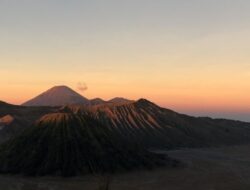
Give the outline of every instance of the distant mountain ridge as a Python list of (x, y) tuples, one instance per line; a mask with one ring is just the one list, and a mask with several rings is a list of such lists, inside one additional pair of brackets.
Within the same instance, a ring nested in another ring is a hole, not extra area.
[[(161, 156), (149, 153), (145, 148), (155, 149), (166, 148), (174, 149), (185, 147), (204, 147), (224, 145), (233, 145), (246, 143), (250, 143), (250, 123), (222, 119), (200, 118), (193, 117), (162, 108), (151, 102), (145, 99), (140, 100), (128, 103), (108, 103), (96, 105), (69, 105), (56, 108), (38, 107), (9, 107), (9, 114), (2, 119), (7, 125), (0, 132), (0, 138), (10, 138), (12, 130), (19, 131), (16, 136), (0, 146), (0, 173), (20, 173), (32, 175), (49, 175), (53, 174), (67, 176), (90, 173), (110, 171), (116, 171), (137, 168), (154, 166), (162, 163)], [(32, 119), (33, 123), (30, 127), (26, 126), (30, 123), (29, 115), (38, 112), (36, 116)], [(166, 164), (176, 164), (173, 160), (166, 158)], [(2, 111), (7, 110), (6, 105)], [(39, 120), (37, 116), (41, 116)]]
[[(82, 118), (90, 116), (106, 127), (111, 129), (115, 135), (137, 140), (149, 147), (166, 147), (170, 148), (181, 147), (191, 147), (212, 146), (233, 144), (250, 142), (250, 123), (223, 119), (199, 118), (182, 114), (160, 107), (153, 103), (145, 99), (141, 99), (137, 101), (133, 101), (122, 98), (116, 98), (111, 101), (106, 101), (99, 98), (85, 101), (86, 97), (83, 103), (77, 103), (78, 101), (68, 103), (62, 102), (62, 106), (52, 107), (51, 106), (45, 107), (14, 106), (4, 103), (0, 104), (0, 118), (9, 114), (15, 118), (26, 121), (26, 125), (22, 125), (19, 129), (25, 128), (32, 124), (37, 119), (47, 113), (51, 113), (52, 112), (80, 114)], [(53, 88), (44, 93), (47, 99), (49, 93), (54, 99), (58, 93), (58, 88), (63, 89), (61, 92), (69, 92), (69, 94), (75, 94), (75, 92), (67, 87), (63, 86)], [(0, 134), (0, 143), (1, 141), (1, 132)], [(66, 95), (59, 94), (64, 97)]]
[[(250, 123), (223, 119), (213, 119), (206, 117), (194, 117), (178, 113), (168, 109), (163, 108), (145, 99), (140, 99), (136, 101), (132, 101), (122, 98), (116, 98), (110, 101), (106, 101), (99, 98), (88, 100), (67, 87), (62, 86), (58, 87), (54, 87), (25, 104), (26, 105), (37, 105), (35, 106), (14, 106), (0, 101), (0, 143), (4, 143), (0, 145), (0, 173), (22, 173), (32, 175), (39, 175), (56, 174), (67, 176), (90, 173), (125, 170), (129, 169), (154, 166), (162, 163), (165, 158), (147, 151), (147, 149), (155, 150), (163, 148), (171, 149), (192, 147), (206, 147), (213, 146), (242, 144), (250, 142)], [(166, 158), (168, 164), (176, 164), (173, 160)]]
[[(110, 100), (106, 101), (100, 98), (96, 98), (90, 100), (85, 97), (84, 97), (70, 88), (62, 85), (63, 86), (57, 86), (53, 87), (39, 95), (30, 100), (29, 100), (22, 104), (22, 106), (55, 106), (76, 105), (93, 105), (106, 104), (113, 103), (111, 104), (124, 103), (128, 103), (133, 101), (124, 98), (118, 97), (114, 98)], [(8, 105), (8, 104), (4, 102), (0, 102), (0, 104)]]
[(130, 103), (134, 101), (130, 100), (120, 97), (115, 97), (117, 98), (114, 98), (108, 101), (110, 103), (122, 103), (120, 104), (125, 103)]
[(104, 104), (108, 102), (100, 98), (95, 98), (90, 100), (91, 104), (91, 105), (95, 105)]

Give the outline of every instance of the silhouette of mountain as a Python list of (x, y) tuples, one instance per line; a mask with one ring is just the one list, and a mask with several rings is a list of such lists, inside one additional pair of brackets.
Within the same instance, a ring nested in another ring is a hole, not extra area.
[(176, 164), (176, 162), (162, 155), (149, 152), (132, 141), (127, 141), (123, 138), (116, 136), (110, 129), (103, 125), (93, 118), (89, 116), (69, 113), (52, 113), (44, 116), (19, 136), (12, 140), (4, 144), (0, 148), (0, 173), (20, 173), (30, 175), (41, 175), (54, 174), (58, 175), (69, 176), (81, 174), (94, 173), (110, 172), (128, 170), (136, 168), (150, 168), (161, 165), (170, 164)]
[(115, 97), (117, 98), (114, 98), (110, 100), (106, 101), (100, 98), (96, 98), (91, 100), (90, 99), (91, 105), (96, 106), (94, 105), (109, 104), (117, 104), (115, 105), (129, 103), (135, 102), (134, 101), (119, 97)]
[(38, 119), (45, 114), (53, 112), (57, 110), (59, 108), (47, 107), (28, 107), (13, 105), (2, 102), (0, 102), (0, 120), (2, 120), (2, 122), (0, 121), (1, 130), (0, 131), (0, 143), (1, 143), (15, 136), (16, 135), (21, 133), (24, 129), (28, 127)]
[[(73, 104), (60, 107), (34, 107), (16, 106), (4, 103), (0, 103), (0, 141), (15, 137), (0, 146), (0, 172), (5, 173), (23, 173), (33, 175), (38, 175), (57, 174), (67, 176), (87, 173), (104, 172), (109, 172), (144, 167), (152, 167), (162, 163), (164, 157), (149, 152), (141, 147), (150, 148), (205, 147), (223, 145), (232, 145), (246, 143), (250, 143), (250, 123), (221, 119), (201, 118), (193, 117), (175, 112), (168, 109), (162, 108), (144, 98), (137, 101), (109, 103), (103, 103), (97, 99), (101, 103), (94, 105)], [(166, 157), (166, 163), (171, 164), (177, 163)], [(41, 119), (37, 120), (40, 116), (44, 116)]]
[(0, 106), (1, 108), (8, 107), (19, 107), (5, 102), (4, 101), (0, 101)]
[(52, 88), (34, 98), (24, 103), (23, 102), (23, 106), (59, 106), (75, 104), (89, 105), (90, 103), (90, 101), (81, 95), (66, 86), (56, 86)]
[(116, 104), (119, 103), (117, 104), (130, 103), (134, 101), (130, 100), (120, 97), (115, 97), (117, 98), (114, 98), (108, 101), (108, 103), (114, 103)]
[[(229, 120), (205, 118), (198, 118), (180, 114), (168, 109), (162, 108), (144, 99), (140, 99), (139, 101), (119, 103), (102, 103), (95, 105), (90, 105), (86, 106), (82, 105), (70, 105), (61, 107), (27, 107), (10, 105), (5, 103), (0, 103), (0, 117), (6, 116), (8, 114), (19, 120), (18, 127), (13, 127), (19, 130), (11, 130), (14, 124), (0, 131), (0, 143), (18, 134), (33, 123), (37, 119), (45, 114), (60, 111), (71, 113), (80, 113), (95, 118), (97, 121), (111, 130), (118, 136), (122, 136), (128, 139), (134, 139), (143, 144), (149, 147), (165, 147), (169, 148), (182, 147), (191, 147), (212, 146), (233, 144), (249, 142), (250, 140), (250, 123)], [(8, 129), (8, 133), (3, 132)]]
[(108, 103), (106, 101), (100, 98), (95, 98), (90, 100), (92, 106), (93, 105), (98, 105)]
[(83, 106), (68, 106), (64, 109), (69, 112), (78, 113), (85, 115), (90, 115), (110, 129), (119, 136), (125, 137), (129, 139), (134, 139), (150, 147), (165, 147), (169, 148), (184, 147), (193, 147), (212, 146), (242, 143), (250, 141), (250, 123), (227, 120), (222, 120), (207, 118), (198, 118), (180, 114), (168, 109), (162, 108), (145, 99), (140, 99), (139, 101), (121, 104), (103, 104), (89, 107)]

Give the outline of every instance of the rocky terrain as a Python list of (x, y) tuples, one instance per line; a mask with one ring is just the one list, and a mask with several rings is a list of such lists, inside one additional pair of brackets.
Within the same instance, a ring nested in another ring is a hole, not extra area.
[(172, 165), (176, 164), (175, 161), (170, 159), (163, 155), (150, 152), (140, 146), (135, 142), (126, 140), (116, 135), (108, 128), (99, 123), (98, 121), (90, 117), (77, 114), (63, 113), (53, 113), (44, 116), (33, 125), (18, 136), (0, 146), (0, 173), (24, 174), (33, 176), (42, 175), (51, 175), (72, 176), (77, 175), (101, 173), (132, 170), (138, 168), (145, 168), (150, 169), (157, 166)]
[(96, 175), (81, 176), (65, 179), (66, 178), (48, 176), (46, 177), (35, 178), (19, 176), (0, 175), (0, 189), (9, 190), (83, 190), (96, 190), (103, 189), (103, 185), (109, 180), (109, 190), (136, 190), (140, 189), (147, 190), (206, 190), (250, 190), (250, 151), (249, 153), (250, 145), (242, 145), (240, 146), (231, 146), (216, 148), (184, 149), (169, 151), (162, 150), (159, 152), (168, 154), (171, 157), (179, 160), (186, 165), (184, 167), (170, 168), (163, 167), (148, 171), (149, 170), (141, 170), (104, 176)]
[[(42, 99), (44, 104), (49, 106), (42, 106), (41, 102), (35, 106), (20, 106), (8, 104), (4, 102), (0, 102), (0, 144), (0, 173), (22, 174), (34, 176), (47, 175), (53, 175), (70, 176), (103, 173), (121, 172), (131, 170), (158, 168), (156, 167), (164, 165), (174, 167), (183, 163), (164, 155), (153, 152), (160, 149), (166, 150), (184, 148), (194, 148), (224, 146), (228, 146), (240, 144), (246, 144), (250, 142), (250, 123), (223, 119), (199, 118), (181, 114), (159, 106), (145, 99), (141, 99), (133, 101), (122, 98), (116, 98), (111, 101), (105, 101), (99, 98), (92, 100), (84, 99), (86, 103), (68, 102), (74, 91), (65, 86), (61, 86), (50, 89), (36, 100)], [(50, 101), (55, 99), (59, 96), (62, 97), (56, 106), (50, 104)]]

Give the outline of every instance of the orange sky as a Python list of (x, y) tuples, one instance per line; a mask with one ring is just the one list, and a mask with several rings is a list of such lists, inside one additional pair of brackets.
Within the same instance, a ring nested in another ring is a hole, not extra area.
[(67, 85), (75, 90), (78, 82), (85, 82), (89, 89), (82, 94), (88, 98), (100, 97), (106, 99), (118, 96), (123, 96), (131, 99), (146, 98), (166, 107), (182, 112), (198, 115), (225, 116), (247, 120), (250, 109), (249, 95), (250, 89), (250, 34), (250, 11), (249, 13), (250, 3), (246, 1), (211, 1), (203, 2), (195, 0), (185, 1), (147, 1), (137, 0), (119, 1), (111, 0), (102, 2), (95, 0), (89, 2), (72, 0), (68, 3), (57, 0), (53, 1), (45, 0), (40, 2), (26, 1), (20, 2), (3, 1), (0, 8), (0, 99), (17, 105), (56, 85)]

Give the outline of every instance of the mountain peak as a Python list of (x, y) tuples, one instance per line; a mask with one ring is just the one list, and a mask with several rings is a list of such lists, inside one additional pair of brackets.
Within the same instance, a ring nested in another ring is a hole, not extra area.
[(65, 85), (58, 85), (51, 88), (52, 89), (70, 89), (71, 91), (71, 88)]
[(25, 106), (60, 106), (72, 104), (81, 104), (86, 105), (90, 104), (89, 100), (73, 90), (67, 86), (63, 85), (59, 85), (61, 86), (55, 86), (46, 91), (32, 99), (28, 101), (23, 104)]
[(144, 105), (148, 104), (155, 105), (154, 103), (144, 98), (142, 98), (138, 100), (137, 99), (136, 103), (141, 104), (146, 104)]
[(108, 101), (110, 103), (116, 103), (114, 104), (119, 103), (130, 103), (134, 101), (130, 100), (129, 100), (122, 97), (116, 97)]
[(91, 101), (91, 105), (98, 105), (106, 103), (106, 101), (100, 98), (96, 98), (89, 100)]
[(74, 93), (74, 90), (73, 90), (69, 87), (65, 85), (57, 85), (59, 86), (55, 86), (47, 90), (48, 91), (73, 91)]

